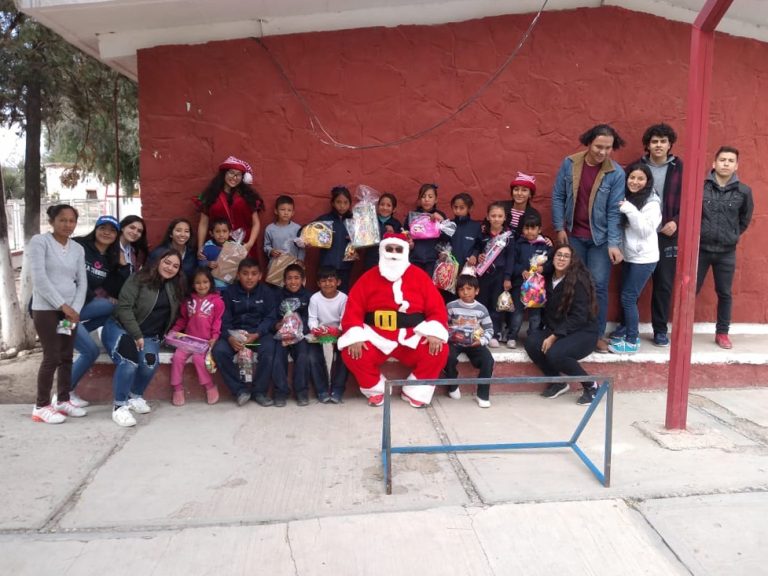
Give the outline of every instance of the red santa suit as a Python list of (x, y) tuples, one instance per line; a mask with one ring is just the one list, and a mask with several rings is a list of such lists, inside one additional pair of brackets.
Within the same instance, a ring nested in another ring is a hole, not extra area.
[[(406, 259), (404, 272), (392, 282), (384, 277), (378, 266), (368, 271), (352, 286), (341, 323), (343, 334), (338, 341), (344, 362), (356, 378), (363, 393), (371, 404), (379, 405), (384, 389), (385, 378), (380, 371), (380, 366), (390, 356), (412, 369), (408, 379), (436, 379), (446, 364), (448, 347), (444, 346), (438, 354), (430, 354), (426, 336), (434, 336), (446, 343), (448, 339), (446, 306), (431, 278), (422, 270), (407, 263), (407, 240), (402, 240), (400, 235), (387, 234), (379, 252), (384, 259), (386, 243), (405, 246), (404, 254), (397, 255)], [(403, 386), (404, 397), (415, 406), (430, 403), (434, 390), (434, 385)], [(345, 349), (351, 345), (360, 342), (367, 343), (358, 359), (354, 359)]]

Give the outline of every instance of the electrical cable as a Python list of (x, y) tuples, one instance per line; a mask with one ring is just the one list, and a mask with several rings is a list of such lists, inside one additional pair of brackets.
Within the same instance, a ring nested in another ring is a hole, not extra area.
[(318, 138), (321, 143), (339, 148), (353, 150), (366, 150), (392, 147), (416, 140), (432, 132), (452, 120), (481, 97), (487, 90), (501, 75), (511, 63), (524, 45), (537, 24), (549, 0), (543, 0), (543, 3), (517, 45), (507, 58), (473, 95), (468, 98), (446, 117), (430, 126), (416, 132), (393, 141), (374, 144), (356, 145), (340, 142), (329, 133), (304, 97), (295, 87), (282, 66), (266, 45), (261, 38), (252, 37), (263, 49), (280, 75), (285, 81), (293, 95), (297, 98), (309, 120), (313, 132)]

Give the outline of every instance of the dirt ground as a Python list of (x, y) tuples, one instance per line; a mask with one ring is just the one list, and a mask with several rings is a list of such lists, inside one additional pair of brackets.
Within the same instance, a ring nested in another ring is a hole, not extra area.
[(42, 357), (42, 352), (38, 349), (12, 359), (0, 360), (0, 404), (17, 404), (34, 403), (36, 395), (36, 377)]

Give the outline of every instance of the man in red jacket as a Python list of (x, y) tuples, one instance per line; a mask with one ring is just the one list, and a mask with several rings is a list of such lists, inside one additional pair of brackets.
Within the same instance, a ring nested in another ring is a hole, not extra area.
[[(379, 247), (380, 255), (379, 265), (367, 272), (352, 286), (341, 323), (343, 334), (337, 342), (344, 361), (357, 380), (362, 392), (368, 399), (370, 406), (382, 405), (385, 379), (379, 368), (390, 356), (412, 369), (408, 379), (436, 379), (446, 364), (448, 350), (447, 311), (442, 297), (429, 276), (408, 261), (409, 244), (405, 234), (385, 234)], [(403, 386), (402, 398), (417, 409), (430, 403), (434, 390), (434, 385)]]

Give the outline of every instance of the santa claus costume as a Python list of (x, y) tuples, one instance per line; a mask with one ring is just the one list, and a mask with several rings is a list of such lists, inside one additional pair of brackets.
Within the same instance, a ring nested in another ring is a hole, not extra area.
[[(409, 243), (405, 234), (386, 234), (379, 247), (380, 261), (378, 266), (368, 271), (352, 286), (341, 323), (343, 334), (338, 341), (344, 362), (356, 378), (361, 390), (372, 406), (382, 405), (385, 379), (379, 368), (390, 356), (412, 369), (408, 379), (436, 379), (446, 364), (448, 349), (444, 344), (448, 339), (446, 306), (438, 290), (425, 272), (408, 262)], [(425, 407), (431, 400), (435, 386), (423, 385), (403, 386), (402, 398), (415, 407)], [(358, 343), (364, 343), (359, 353), (354, 353), (349, 347)], [(432, 353), (427, 337), (433, 337)]]

